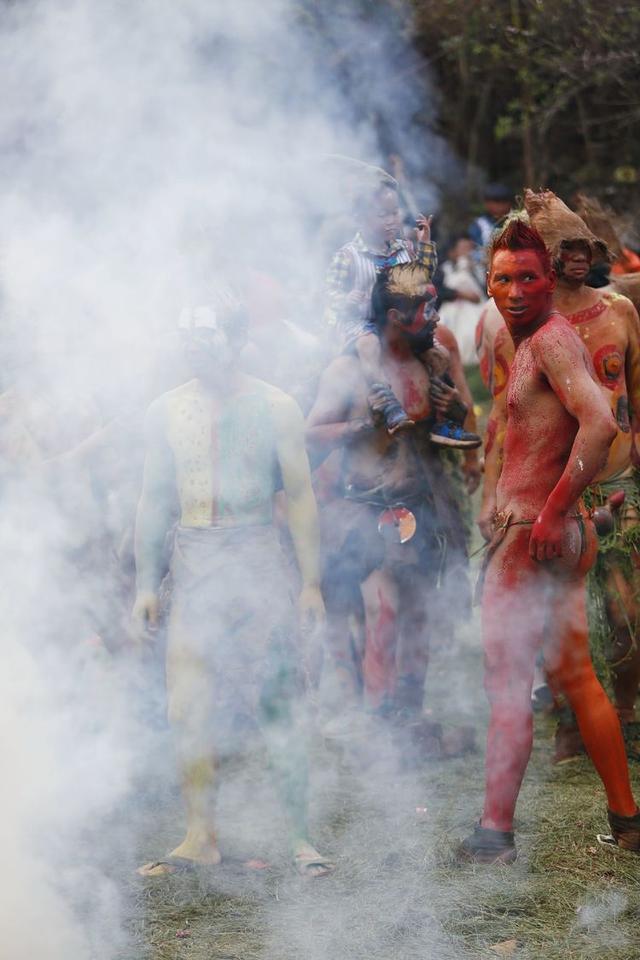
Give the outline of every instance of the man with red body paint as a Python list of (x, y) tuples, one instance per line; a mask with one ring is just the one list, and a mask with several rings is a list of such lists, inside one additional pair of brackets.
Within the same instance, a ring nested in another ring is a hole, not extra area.
[(589, 654), (585, 606), (585, 575), (595, 556), (595, 534), (579, 498), (601, 468), (616, 434), (616, 424), (596, 379), (587, 350), (564, 317), (551, 307), (556, 278), (541, 236), (521, 221), (514, 220), (494, 240), (491, 251), (488, 289), (503, 317), (516, 348), (506, 395), (507, 416), (502, 469), (496, 492), (496, 523), (485, 562), (482, 611), (486, 690), (492, 707), (487, 743), (485, 803), (481, 821), (460, 846), (458, 859), (484, 863), (511, 863), (517, 857), (512, 824), (517, 798), (530, 755), (533, 733), (530, 698), (536, 654), (543, 648), (546, 666), (555, 687), (563, 691), (574, 711), (587, 749), (607, 792), (611, 837), (601, 839), (640, 852), (640, 813), (631, 792), (623, 740), (617, 715), (594, 673)]
[[(443, 404), (444, 394), (431, 399), (429, 375), (419, 356), (432, 346), (437, 317), (427, 272), (417, 263), (394, 265), (378, 278), (373, 297), (375, 322), (379, 333), (382, 363), (386, 379), (416, 426), (412, 431), (389, 436), (378, 415), (384, 401), (371, 403), (371, 390), (356, 356), (345, 354), (335, 359), (321, 378), (318, 395), (307, 420), (307, 442), (314, 453), (324, 455), (336, 449), (341, 451), (340, 479), (341, 495), (320, 513), (325, 560), (322, 590), (327, 602), (329, 643), (344, 710), (357, 703), (362, 683), (366, 708), (381, 716), (417, 720), (421, 714), (428, 653), (427, 632), (428, 611), (439, 574), (445, 575), (447, 565), (465, 560), (465, 537), (462, 521), (449, 494), (438, 456), (428, 438), (433, 404)], [(349, 621), (359, 609), (364, 611), (365, 638), (363, 651), (353, 651)], [(463, 418), (466, 411), (456, 390), (447, 390), (447, 397)], [(442, 551), (443, 535), (448, 539), (446, 557)]]
[[(603, 596), (612, 639), (605, 652), (610, 665), (614, 700), (626, 735), (631, 737), (636, 730), (635, 704), (640, 684), (640, 649), (636, 641), (636, 627), (640, 617), (640, 558), (636, 543), (640, 499), (639, 456), (637, 446), (640, 409), (640, 323), (636, 309), (628, 298), (609, 290), (605, 292), (586, 286), (586, 280), (593, 259), (589, 243), (579, 240), (573, 242), (563, 241), (556, 260), (558, 280), (553, 297), (554, 307), (563, 313), (584, 342), (619, 428), (604, 465), (589, 488), (590, 503), (595, 507), (604, 505), (611, 494), (622, 489), (626, 494), (626, 502), (616, 516), (614, 533), (601, 543), (596, 579)], [(478, 520), (483, 535), (489, 540), (492, 535), (496, 485), (500, 473), (506, 409), (501, 397), (506, 385), (514, 352), (513, 340), (492, 301), (487, 306), (485, 332), (494, 335), (483, 337), (494, 403), (488, 426), (482, 508)], [(578, 730), (572, 721), (562, 720), (556, 735), (556, 762), (575, 756), (582, 746)]]

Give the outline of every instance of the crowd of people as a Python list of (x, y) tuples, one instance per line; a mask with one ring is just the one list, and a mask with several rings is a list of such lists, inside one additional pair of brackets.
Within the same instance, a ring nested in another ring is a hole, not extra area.
[[(116, 655), (120, 645), (156, 642), (166, 657), (166, 700), (184, 795), (187, 833), (175, 849), (140, 868), (142, 876), (156, 877), (220, 862), (215, 823), (216, 758), (236, 748), (249, 728), (262, 735), (289, 826), (294, 866), (305, 877), (322, 877), (335, 868), (309, 837), (306, 694), (320, 686), (323, 706), (315, 718), (319, 734), (335, 742), (369, 741), (385, 730), (401, 765), (462, 755), (476, 747), (473, 728), (445, 728), (425, 715), (424, 698), (430, 645), (471, 617), (471, 496), (483, 482), (478, 526), (485, 543), (475, 595), (481, 607), (486, 686), (491, 708), (486, 760), (486, 795), (481, 820), (456, 852), (461, 861), (510, 863), (517, 857), (512, 820), (533, 737), (532, 712), (537, 697), (559, 713), (556, 760), (587, 750), (605, 787), (610, 830), (600, 841), (640, 853), (640, 813), (630, 790), (625, 742), (636, 735), (635, 703), (640, 683), (638, 541), (640, 498), (635, 440), (640, 403), (640, 324), (634, 303), (636, 254), (621, 245), (612, 268), (611, 220), (595, 201), (584, 198), (577, 214), (550, 192), (526, 191), (523, 210), (514, 211), (510, 191), (492, 184), (485, 193), (486, 213), (453, 239), (440, 267), (428, 215), (404, 226), (397, 182), (375, 168), (364, 175), (353, 197), (354, 236), (329, 259), (323, 325), (311, 333), (285, 313), (276, 278), (254, 276), (263, 311), (247, 309), (247, 297), (227, 286), (183, 310), (177, 323), (185, 367), (165, 391), (155, 389), (146, 415), (144, 467), (131, 440), (139, 425), (118, 418), (90, 431), (91, 409), (65, 419), (65, 432), (48, 430), (52, 405), (34, 404), (29, 362), (15, 362), (0, 402), (3, 477), (13, 483), (35, 464), (46, 464), (62, 490), (69, 475), (91, 477), (91, 505), (68, 505), (94, 518), (92, 540), (67, 546), (99, 602), (86, 605), (86, 630)], [(592, 665), (585, 600), (587, 573), (590, 591), (602, 591), (614, 707)], [(483, 451), (465, 370), (478, 365), (492, 401)]]

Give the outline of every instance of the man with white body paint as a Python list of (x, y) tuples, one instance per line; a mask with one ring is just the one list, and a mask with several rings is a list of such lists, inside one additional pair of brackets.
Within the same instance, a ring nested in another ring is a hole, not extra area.
[(301, 874), (314, 877), (324, 875), (333, 867), (307, 841), (307, 760), (302, 736), (293, 732), (293, 708), (300, 686), (296, 666), (294, 601), (278, 538), (272, 522), (272, 500), (281, 485), (287, 498), (289, 527), (302, 582), (298, 604), (303, 630), (309, 631), (325, 617), (319, 581), (317, 514), (304, 444), (304, 424), (298, 405), (282, 391), (240, 372), (234, 358), (246, 338), (246, 321), (236, 305), (226, 303), (220, 310), (209, 306), (182, 311), (181, 325), (186, 357), (195, 379), (157, 398), (148, 411), (146, 463), (136, 526), (137, 596), (133, 615), (139, 624), (156, 625), (158, 618), (158, 592), (163, 573), (163, 547), (177, 496), (180, 514), (171, 561), (172, 596), (168, 627), (167, 670), (169, 717), (176, 739), (187, 812), (187, 836), (169, 855), (138, 870), (143, 876), (157, 876), (221, 862), (214, 826), (215, 751), (222, 748), (224, 724), (232, 717), (251, 717), (261, 727), (289, 822), (294, 863)]

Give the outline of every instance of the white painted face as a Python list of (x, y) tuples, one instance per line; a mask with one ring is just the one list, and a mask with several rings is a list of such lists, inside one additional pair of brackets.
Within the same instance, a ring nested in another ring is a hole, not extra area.
[(182, 309), (178, 324), (183, 340), (185, 356), (192, 371), (196, 377), (210, 376), (229, 368), (232, 361), (232, 351), (227, 327), (213, 307), (205, 305)]

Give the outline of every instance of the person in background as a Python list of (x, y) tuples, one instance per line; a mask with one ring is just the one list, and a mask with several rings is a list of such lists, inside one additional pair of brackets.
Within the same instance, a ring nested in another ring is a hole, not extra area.
[(476, 245), (481, 255), (479, 259), (486, 263), (485, 251), (491, 239), (492, 233), (512, 208), (514, 199), (512, 191), (504, 185), (499, 183), (490, 183), (484, 188), (483, 197), (484, 213), (473, 220), (468, 229), (468, 235)]
[[(431, 217), (417, 217), (417, 247), (401, 236), (402, 231), (397, 184), (390, 176), (383, 180), (379, 175), (362, 189), (356, 200), (355, 211), (359, 229), (354, 239), (342, 247), (334, 256), (327, 274), (325, 320), (336, 330), (340, 349), (355, 352), (360, 362), (373, 402), (380, 403), (383, 419), (390, 435), (413, 426), (415, 422), (407, 415), (404, 405), (384, 377), (381, 361), (381, 346), (371, 314), (371, 295), (377, 277), (382, 270), (405, 263), (415, 262), (425, 269), (431, 279), (437, 266), (437, 253), (430, 234)], [(435, 445), (465, 449), (480, 446), (481, 438), (443, 416), (435, 410), (429, 437)], [(447, 361), (446, 352), (434, 345), (421, 358), (429, 370), (431, 381), (446, 375)]]
[(439, 309), (441, 323), (452, 331), (457, 341), (463, 366), (477, 365), (475, 342), (476, 327), (486, 299), (485, 287), (486, 283), (484, 274), (474, 255), (476, 245), (469, 237), (459, 236), (449, 249), (448, 258), (443, 262), (439, 271), (441, 283), (436, 276), (436, 286), (441, 302)]

